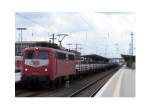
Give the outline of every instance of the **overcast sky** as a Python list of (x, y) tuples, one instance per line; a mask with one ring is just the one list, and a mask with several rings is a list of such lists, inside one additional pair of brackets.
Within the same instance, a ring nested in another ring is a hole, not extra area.
[[(18, 12), (20, 13), (16, 13), (16, 28), (19, 27), (25, 27), (28, 29), (25, 31), (23, 31), (23, 41), (30, 41), (34, 40), (43, 41), (48, 41), (50, 37), (48, 37), (48, 33), (50, 36), (50, 34), (55, 33), (56, 35), (60, 33), (67, 33), (69, 36), (65, 38), (62, 42), (62, 45), (68, 48), (66, 44), (70, 43), (75, 44), (82, 44), (77, 47), (82, 48), (81, 50), (82, 54), (96, 54), (108, 57), (120, 57), (120, 54), (129, 54), (129, 45), (131, 40), (130, 35), (131, 31), (135, 34), (135, 24), (136, 22), (135, 13), (122, 12), (76, 12), (60, 13), (56, 12), (56, 13), (26, 12), (22, 13)], [(20, 32), (16, 30), (16, 41), (20, 41)], [(69, 47), (72, 49), (75, 49), (75, 45), (73, 45)], [(134, 36), (134, 48), (135, 46), (135, 35)], [(55, 42), (58, 43), (58, 41), (56, 38)]]

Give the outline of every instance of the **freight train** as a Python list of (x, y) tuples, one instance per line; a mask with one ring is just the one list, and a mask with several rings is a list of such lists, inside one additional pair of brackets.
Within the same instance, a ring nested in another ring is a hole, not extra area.
[(101, 64), (99, 63), (82, 63), (81, 59), (80, 61), (80, 56), (75, 53), (68, 50), (57, 49), (53, 48), (45, 47), (31, 47), (29, 48), (25, 48), (23, 52), (23, 61), (21, 73), (21, 80), (26, 84), (36, 84), (34, 83), (42, 84), (46, 84), (50, 82), (55, 81), (58, 79), (65, 80), (63, 79), (68, 80), (69, 78), (70, 77), (78, 75), (89, 72), (94, 72), (105, 68), (109, 68), (118, 66), (110, 63)]

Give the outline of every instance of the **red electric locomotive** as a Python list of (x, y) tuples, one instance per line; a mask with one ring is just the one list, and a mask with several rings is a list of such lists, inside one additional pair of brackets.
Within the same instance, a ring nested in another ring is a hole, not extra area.
[(35, 85), (35, 87), (42, 86), (46, 84), (46, 86), (49, 85), (49, 82), (57, 82), (57, 78), (60, 82), (62, 79), (67, 80), (68, 80), (70, 76), (83, 74), (89, 72), (94, 72), (99, 71), (105, 69), (107, 69), (118, 66), (116, 65), (118, 64), (106, 63), (99, 63), (99, 61), (96, 63), (91, 63), (85, 62), (87, 63), (81, 63), (80, 59), (80, 54), (76, 52), (66, 50), (58, 48), (46, 47), (32, 47), (28, 48), (25, 48), (23, 54), (23, 59), (21, 73), (21, 79), (24, 85), (25, 84), (26, 84), (30, 86), (33, 85)]
[(75, 75), (76, 73), (75, 67), (77, 63), (77, 60), (75, 60), (75, 53), (64, 50), (52, 48), (44, 47), (33, 47), (31, 48), (25, 48), (24, 50), (23, 61), (22, 78), (21, 78), (24, 83), (24, 81), (37, 82), (47, 82), (56, 80), (58, 78), (63, 77), (67, 77), (70, 75)]

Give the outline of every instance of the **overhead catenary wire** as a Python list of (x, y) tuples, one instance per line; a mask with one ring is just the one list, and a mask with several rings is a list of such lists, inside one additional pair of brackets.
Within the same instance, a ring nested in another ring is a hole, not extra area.
[(45, 28), (46, 27), (37, 22), (28, 17), (25, 16), (19, 13), (16, 13), (16, 15), (24, 19), (33, 24), (35, 24), (43, 28), (44, 29), (46, 30), (44, 31), (49, 31)]

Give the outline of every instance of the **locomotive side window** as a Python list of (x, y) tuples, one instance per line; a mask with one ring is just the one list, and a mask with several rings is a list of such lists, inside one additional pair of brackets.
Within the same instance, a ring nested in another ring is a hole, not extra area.
[(74, 60), (75, 59), (74, 55), (69, 54), (68, 57), (69, 60)]
[(48, 52), (46, 51), (40, 51), (39, 54), (39, 58), (42, 59), (48, 59)]
[(66, 60), (66, 54), (58, 52), (57, 53), (57, 58), (62, 60)]
[(34, 51), (26, 51), (25, 54), (25, 58), (28, 59), (33, 59), (34, 55)]

